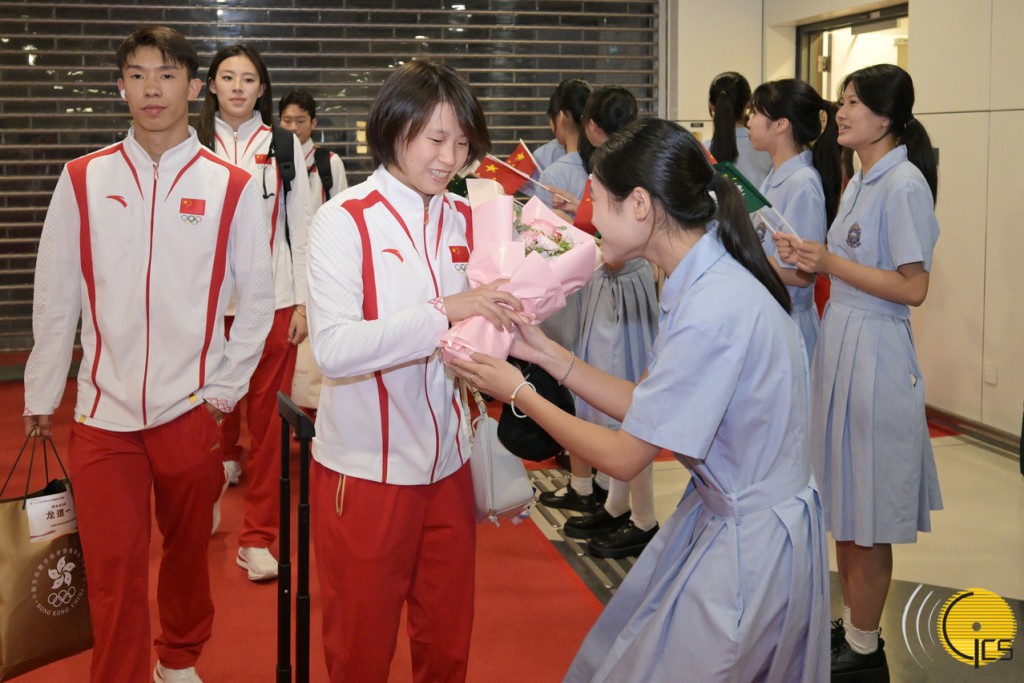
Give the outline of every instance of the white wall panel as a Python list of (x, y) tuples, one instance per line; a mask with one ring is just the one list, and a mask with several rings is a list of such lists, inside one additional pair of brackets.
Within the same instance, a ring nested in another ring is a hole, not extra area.
[(926, 385), (926, 399), (929, 405), (977, 421), (982, 419), (981, 391), (983, 314), (985, 299), (985, 257), (988, 115), (984, 113), (968, 114), (923, 115), (919, 117), (940, 153), (938, 202), (936, 211), (940, 226), (940, 235), (934, 256), (928, 296), (921, 308), (912, 309), (912, 326)]
[(1021, 86), (1021, 76), (1024, 71), (1024, 43), (1021, 39), (1021, 32), (1024, 27), (1024, 2), (1020, 0), (992, 0), (991, 93), (991, 109), (1024, 109), (1024, 90)]
[(705, 121), (704, 136), (710, 136), (710, 118), (708, 112), (708, 89), (714, 76), (725, 71), (736, 71), (743, 74), (755, 88), (762, 81), (762, 3), (745, 0), (721, 0), (709, 6), (688, 2), (675, 3), (676, 21), (675, 50), (678, 56), (674, 74), (670, 75), (676, 85), (676, 102), (669, 105), (669, 117), (684, 123)]
[(1024, 111), (992, 112), (988, 176), (988, 225), (986, 251), (986, 299), (984, 329), (984, 364), (992, 364), (997, 374), (997, 384), (983, 383), (982, 422), (1011, 433), (1020, 431), (1022, 403), (1024, 399), (1024, 321), (1022, 301), (1024, 290), (1024, 218), (1021, 208), (1021, 172), (1019, 159), (1024, 158)]
[[(909, 11), (910, 21), (909, 70), (914, 80), (916, 95), (915, 112), (920, 113), (984, 110), (988, 108), (990, 83), (989, 72), (990, 66), (989, 47), (992, 36), (992, 0), (955, 1), (951, 0), (912, 0)], [(1019, 24), (1014, 30), (1019, 34)]]

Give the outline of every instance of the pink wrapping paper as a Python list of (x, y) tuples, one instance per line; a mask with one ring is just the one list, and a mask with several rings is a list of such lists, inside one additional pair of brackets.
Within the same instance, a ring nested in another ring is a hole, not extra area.
[[(525, 245), (516, 239), (512, 197), (499, 194), (488, 186), (469, 185), (474, 235), (474, 250), (470, 256), (466, 272), (472, 288), (501, 279), (510, 280), (499, 288), (511, 293), (523, 303), (525, 318), (538, 324), (566, 305), (566, 298), (586, 284), (600, 263), (597, 247), (593, 237), (561, 219), (534, 196), (524, 207), (521, 214), (521, 222), (549, 235), (557, 229), (565, 235), (573, 246), (568, 252), (549, 258), (535, 252), (525, 254)], [(472, 353), (481, 352), (503, 359), (509, 356), (515, 333), (495, 328), (492, 323), (480, 316), (474, 316), (454, 324), (439, 342), (443, 358), (446, 362), (454, 358), (469, 359)], [(492, 181), (478, 181), (497, 186)]]

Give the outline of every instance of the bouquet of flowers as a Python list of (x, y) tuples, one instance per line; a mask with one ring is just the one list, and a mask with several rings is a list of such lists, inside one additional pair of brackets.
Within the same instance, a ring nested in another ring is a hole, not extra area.
[[(599, 253), (593, 237), (560, 218), (535, 197), (518, 211), (511, 196), (504, 195), (495, 181), (468, 179), (468, 186), (473, 222), (473, 249), (466, 270), (471, 287), (475, 287), (501, 279), (509, 280), (499, 288), (514, 295), (523, 303), (523, 318), (537, 324), (565, 306), (567, 297), (585, 285), (600, 264)], [(508, 357), (515, 333), (497, 329), (483, 317), (475, 316), (454, 324), (439, 342), (444, 361), (457, 357), (467, 359), (476, 351), (504, 359)]]

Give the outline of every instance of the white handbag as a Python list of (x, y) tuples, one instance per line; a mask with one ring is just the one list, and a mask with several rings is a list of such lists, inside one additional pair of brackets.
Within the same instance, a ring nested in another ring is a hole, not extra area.
[[(480, 412), (479, 416), (474, 419), (470, 460), (478, 522), (489, 520), (500, 527), (500, 519), (515, 519), (527, 511), (534, 501), (534, 491), (521, 459), (506, 449), (497, 439), (497, 421), (488, 415), (486, 405), (479, 392), (470, 388)], [(467, 387), (463, 384), (464, 396)]]

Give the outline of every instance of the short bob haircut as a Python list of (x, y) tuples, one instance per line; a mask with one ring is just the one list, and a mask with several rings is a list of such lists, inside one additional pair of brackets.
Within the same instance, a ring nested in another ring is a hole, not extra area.
[(376, 165), (398, 166), (398, 144), (404, 145), (417, 136), (428, 123), (438, 104), (447, 104), (451, 106), (462, 131), (468, 139), (469, 153), (467, 163), (479, 160), (490, 151), (491, 142), (482, 108), (466, 82), (452, 67), (426, 60), (416, 59), (406, 63), (389, 76), (373, 104), (368, 116), (366, 133), (368, 148)]
[(166, 64), (172, 64), (185, 68), (188, 72), (190, 80), (198, 77), (199, 60), (195, 49), (181, 33), (172, 28), (164, 26), (142, 26), (137, 29), (124, 40), (116, 51), (115, 59), (118, 69), (123, 72), (129, 60), (140, 48), (151, 47), (159, 50)]

